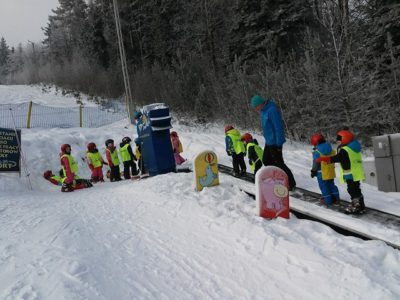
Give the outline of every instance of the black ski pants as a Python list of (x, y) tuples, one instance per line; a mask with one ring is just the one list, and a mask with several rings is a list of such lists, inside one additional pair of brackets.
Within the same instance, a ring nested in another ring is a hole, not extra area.
[(123, 162), (124, 168), (124, 178), (126, 179), (130, 179), (131, 177), (131, 175), (137, 175), (137, 170), (135, 161), (131, 160), (132, 161), (125, 161)]
[(293, 174), (289, 168), (284, 162), (282, 151), (282, 147), (265, 145), (263, 156), (263, 164), (266, 166), (275, 166), (280, 168), (285, 171), (288, 177), (289, 183), (289, 188), (290, 190), (294, 188), (296, 186), (296, 182), (294, 178)]
[(244, 174), (246, 171), (246, 165), (244, 159), (244, 153), (238, 153), (240, 154), (232, 153), (232, 161), (234, 172), (237, 174)]

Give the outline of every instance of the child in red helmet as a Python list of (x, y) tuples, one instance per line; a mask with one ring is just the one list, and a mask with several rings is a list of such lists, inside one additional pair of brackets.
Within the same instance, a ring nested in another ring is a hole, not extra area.
[[(51, 170), (46, 170), (43, 175), (44, 178), (53, 184), (58, 186), (62, 186), (62, 189), (61, 191), (65, 192), (67, 190), (64, 190), (63, 189), (63, 185), (65, 189), (64, 182), (66, 178), (65, 176), (64, 178), (64, 173), (63, 169), (61, 169), (59, 175), (60, 176), (53, 174)], [(73, 184), (68, 191), (72, 191), (80, 189), (92, 187), (92, 183), (88, 180), (86, 179), (76, 178), (75, 180), (75, 184)]]
[(74, 190), (72, 185), (75, 185), (76, 181), (74, 181), (78, 178), (79, 178), (77, 174), (78, 172), (78, 166), (75, 160), (71, 155), (71, 146), (68, 144), (64, 144), (61, 146), (60, 161), (63, 171), (63, 173), (65, 177), (64, 182), (61, 189), (62, 192), (70, 192)]
[(317, 162), (318, 157), (330, 157), (336, 154), (336, 151), (332, 149), (331, 145), (327, 143), (323, 135), (319, 133), (315, 133), (317, 134), (312, 135), (310, 141), (311, 145), (313, 145), (313, 163), (311, 171), (311, 178), (317, 177), (318, 182), (322, 195), (321, 202), (326, 205), (330, 205), (333, 203), (338, 203), (339, 199), (339, 192), (337, 187), (334, 182), (335, 174), (335, 169), (334, 164), (330, 163), (322, 162)]
[(263, 149), (259, 146), (257, 140), (253, 138), (251, 134), (249, 133), (245, 133), (241, 138), (244, 144), (246, 149), (246, 153), (249, 161), (250, 169), (256, 174), (257, 172), (262, 166)]
[(175, 161), (176, 165), (180, 165), (186, 161), (186, 160), (179, 154), (183, 152), (183, 148), (178, 135), (177, 132), (173, 131), (170, 134), (171, 142), (173, 150)]
[(87, 145), (87, 151), (86, 156), (88, 165), (91, 171), (92, 171), (91, 176), (91, 180), (93, 183), (100, 182), (104, 182), (103, 174), (102, 169), (103, 164), (106, 164), (103, 159), (97, 148), (95, 143), (92, 142)]
[(240, 177), (246, 173), (246, 165), (244, 159), (246, 152), (243, 142), (242, 143), (240, 132), (231, 125), (226, 125), (224, 129), (226, 137), (225, 136), (226, 151), (228, 156), (232, 156), (232, 162), (234, 171), (233, 172), (234, 177)]
[(360, 186), (360, 181), (365, 179), (362, 163), (361, 144), (355, 139), (353, 134), (348, 130), (340, 130), (337, 134), (337, 140), (339, 144), (337, 155), (330, 157), (320, 157), (315, 161), (319, 162), (323, 161), (329, 163), (340, 163), (340, 182), (347, 182), (347, 190), (351, 197), (351, 204), (347, 207), (345, 212), (349, 214), (362, 214), (365, 208), (364, 199)]
[(110, 181), (112, 182), (119, 181), (121, 180), (120, 173), (120, 169), (119, 167), (120, 163), (118, 155), (118, 153), (115, 146), (114, 145), (114, 140), (112, 139), (108, 139), (105, 141), (106, 151), (106, 157), (108, 164), (110, 168)]

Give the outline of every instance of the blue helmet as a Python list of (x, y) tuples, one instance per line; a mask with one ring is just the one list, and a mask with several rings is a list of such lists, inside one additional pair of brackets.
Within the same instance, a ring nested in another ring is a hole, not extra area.
[(143, 114), (139, 111), (135, 111), (134, 114), (134, 119), (139, 119), (142, 115)]

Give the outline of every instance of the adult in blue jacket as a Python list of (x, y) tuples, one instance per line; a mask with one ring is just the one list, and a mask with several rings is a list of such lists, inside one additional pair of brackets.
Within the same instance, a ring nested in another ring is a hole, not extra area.
[(263, 157), (263, 164), (266, 166), (272, 165), (280, 168), (285, 171), (288, 176), (289, 182), (289, 189), (292, 190), (295, 188), (296, 184), (293, 174), (286, 164), (284, 162), (282, 152), (282, 147), (286, 140), (281, 114), (275, 102), (271, 100), (266, 100), (258, 95), (254, 95), (251, 100), (251, 106), (258, 112), (260, 112), (261, 124), (265, 141), (265, 145)]

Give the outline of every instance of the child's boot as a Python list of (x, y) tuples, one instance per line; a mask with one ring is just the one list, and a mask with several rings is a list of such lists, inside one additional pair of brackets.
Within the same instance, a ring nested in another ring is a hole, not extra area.
[(73, 190), (72, 184), (68, 184), (64, 183), (61, 188), (61, 192), (72, 192)]
[(359, 197), (353, 198), (351, 204), (345, 209), (345, 213), (348, 214), (362, 214), (365, 208), (363, 196), (361, 196)]

